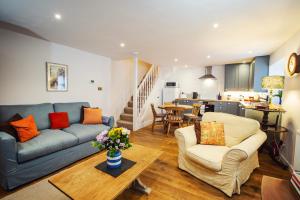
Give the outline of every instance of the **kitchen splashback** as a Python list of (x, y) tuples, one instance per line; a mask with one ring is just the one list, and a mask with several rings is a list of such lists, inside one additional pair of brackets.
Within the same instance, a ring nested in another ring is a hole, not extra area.
[(240, 91), (231, 91), (229, 92), (224, 92), (223, 94), (223, 98), (226, 99), (230, 94), (230, 98), (233, 99), (240, 99), (242, 96), (244, 99), (248, 99), (250, 97), (254, 97), (254, 99), (259, 99), (257, 98), (261, 97), (265, 98), (267, 94), (267, 93), (250, 92)]

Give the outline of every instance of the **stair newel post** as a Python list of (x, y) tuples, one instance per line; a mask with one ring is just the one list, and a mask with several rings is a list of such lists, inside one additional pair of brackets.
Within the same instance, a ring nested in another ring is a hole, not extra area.
[(138, 98), (138, 52), (134, 52), (133, 55), (133, 69), (134, 67), (133, 74), (133, 130), (135, 131), (137, 128), (138, 109), (140, 105), (138, 105), (139, 103)]

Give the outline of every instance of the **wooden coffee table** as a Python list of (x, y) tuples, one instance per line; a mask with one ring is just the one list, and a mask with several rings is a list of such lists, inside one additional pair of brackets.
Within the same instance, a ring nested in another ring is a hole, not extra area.
[(49, 182), (69, 197), (73, 199), (114, 199), (121, 193), (130, 186), (137, 190), (150, 194), (151, 189), (145, 186), (139, 179), (139, 175), (157, 159), (158, 159), (162, 152), (158, 150), (135, 144), (132, 147), (122, 152), (123, 157), (136, 162), (136, 164), (119, 176), (115, 178), (95, 168), (96, 165), (106, 160), (106, 153), (101, 153), (81, 163), (60, 172), (54, 176), (50, 177)]

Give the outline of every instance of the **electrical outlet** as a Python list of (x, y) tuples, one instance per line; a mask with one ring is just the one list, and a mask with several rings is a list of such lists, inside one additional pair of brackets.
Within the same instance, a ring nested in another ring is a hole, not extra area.
[(98, 91), (102, 91), (102, 87), (98, 87)]

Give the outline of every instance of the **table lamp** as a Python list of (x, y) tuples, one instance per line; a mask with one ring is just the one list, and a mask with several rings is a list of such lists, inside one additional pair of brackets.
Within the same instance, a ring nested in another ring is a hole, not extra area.
[[(268, 89), (269, 93), (269, 105), (272, 101), (273, 94), (273, 90), (282, 90), (284, 87), (284, 76), (265, 76), (267, 77), (263, 77), (261, 84), (262, 88), (264, 89)], [(280, 101), (281, 103), (281, 98), (279, 95)]]

